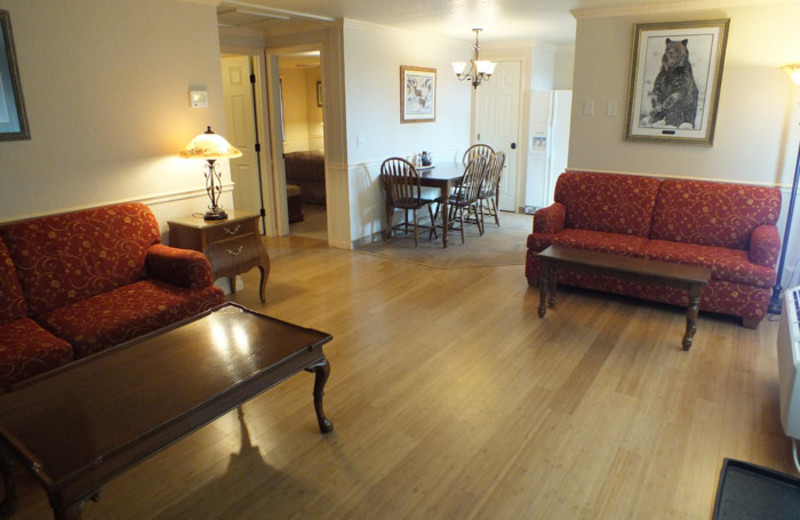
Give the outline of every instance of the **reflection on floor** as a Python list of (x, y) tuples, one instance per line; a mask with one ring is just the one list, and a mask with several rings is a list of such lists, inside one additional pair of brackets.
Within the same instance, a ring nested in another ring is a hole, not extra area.
[(302, 204), (302, 209), (304, 221), (290, 224), (290, 234), (303, 237), (320, 240), (327, 241), (327, 217), (326, 206), (306, 204)]

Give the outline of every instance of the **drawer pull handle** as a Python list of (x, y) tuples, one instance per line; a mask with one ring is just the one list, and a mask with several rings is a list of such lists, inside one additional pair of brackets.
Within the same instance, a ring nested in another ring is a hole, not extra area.
[(245, 247), (240, 245), (238, 249), (235, 251), (228, 249), (226, 250), (229, 255), (233, 256), (237, 256), (242, 253), (242, 252), (244, 248)]
[(239, 231), (242, 225), (238, 224), (237, 224), (235, 228), (231, 229), (227, 227), (223, 228), (226, 234), (230, 236), (236, 235)]

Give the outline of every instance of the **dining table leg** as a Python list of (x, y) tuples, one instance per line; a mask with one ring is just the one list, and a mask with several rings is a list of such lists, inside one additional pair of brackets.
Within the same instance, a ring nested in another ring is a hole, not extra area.
[(448, 200), (450, 189), (449, 185), (442, 188), (441, 192), (442, 208), (442, 217), (443, 227), (442, 234), (443, 248), (447, 248), (447, 237), (449, 225), (449, 215)]

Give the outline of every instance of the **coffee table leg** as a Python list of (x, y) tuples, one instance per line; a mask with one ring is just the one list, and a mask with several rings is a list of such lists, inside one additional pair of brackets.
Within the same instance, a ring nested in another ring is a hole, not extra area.
[(82, 509), (84, 501), (81, 501), (67, 505), (66, 506), (58, 496), (50, 496), (50, 503), (52, 508), (53, 508), (55, 520), (80, 520), (82, 516)]
[(702, 286), (698, 285), (691, 285), (689, 289), (689, 304), (687, 310), (687, 314), (686, 329), (684, 337), (682, 341), (682, 346), (684, 351), (688, 351), (691, 347), (693, 342), (693, 338), (696, 332), (697, 326), (696, 326), (702, 290)]
[(548, 286), (549, 297), (547, 303), (549, 307), (554, 308), (556, 304), (556, 290), (558, 282), (558, 269), (557, 265), (552, 265), (549, 272), (548, 276), (549, 288)]
[(549, 263), (542, 261), (540, 263), (540, 278), (539, 282), (540, 296), (540, 301), (538, 309), (538, 317), (543, 318), (546, 314), (546, 304), (548, 297), (549, 282), (550, 268)]
[(3, 500), (0, 504), (0, 517), (5, 518), (14, 514), (16, 510), (17, 504), (15, 481), (13, 472), (14, 462), (14, 457), (10, 450), (2, 443), (0, 443), (0, 474), (2, 475), (4, 490)]
[(321, 433), (325, 434), (333, 431), (333, 424), (325, 415), (323, 409), (323, 404), (324, 388), (330, 373), (330, 365), (327, 359), (325, 358), (317, 364), (309, 366), (306, 370), (315, 372), (314, 397), (314, 405)]

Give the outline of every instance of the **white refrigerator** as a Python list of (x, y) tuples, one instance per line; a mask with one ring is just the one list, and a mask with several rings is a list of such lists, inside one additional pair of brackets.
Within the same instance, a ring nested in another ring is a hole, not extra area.
[(550, 205), (553, 201), (553, 192), (557, 178), (566, 169), (568, 153), (572, 95), (570, 90), (530, 91), (530, 123), (525, 188), (525, 212), (532, 212), (536, 209)]

